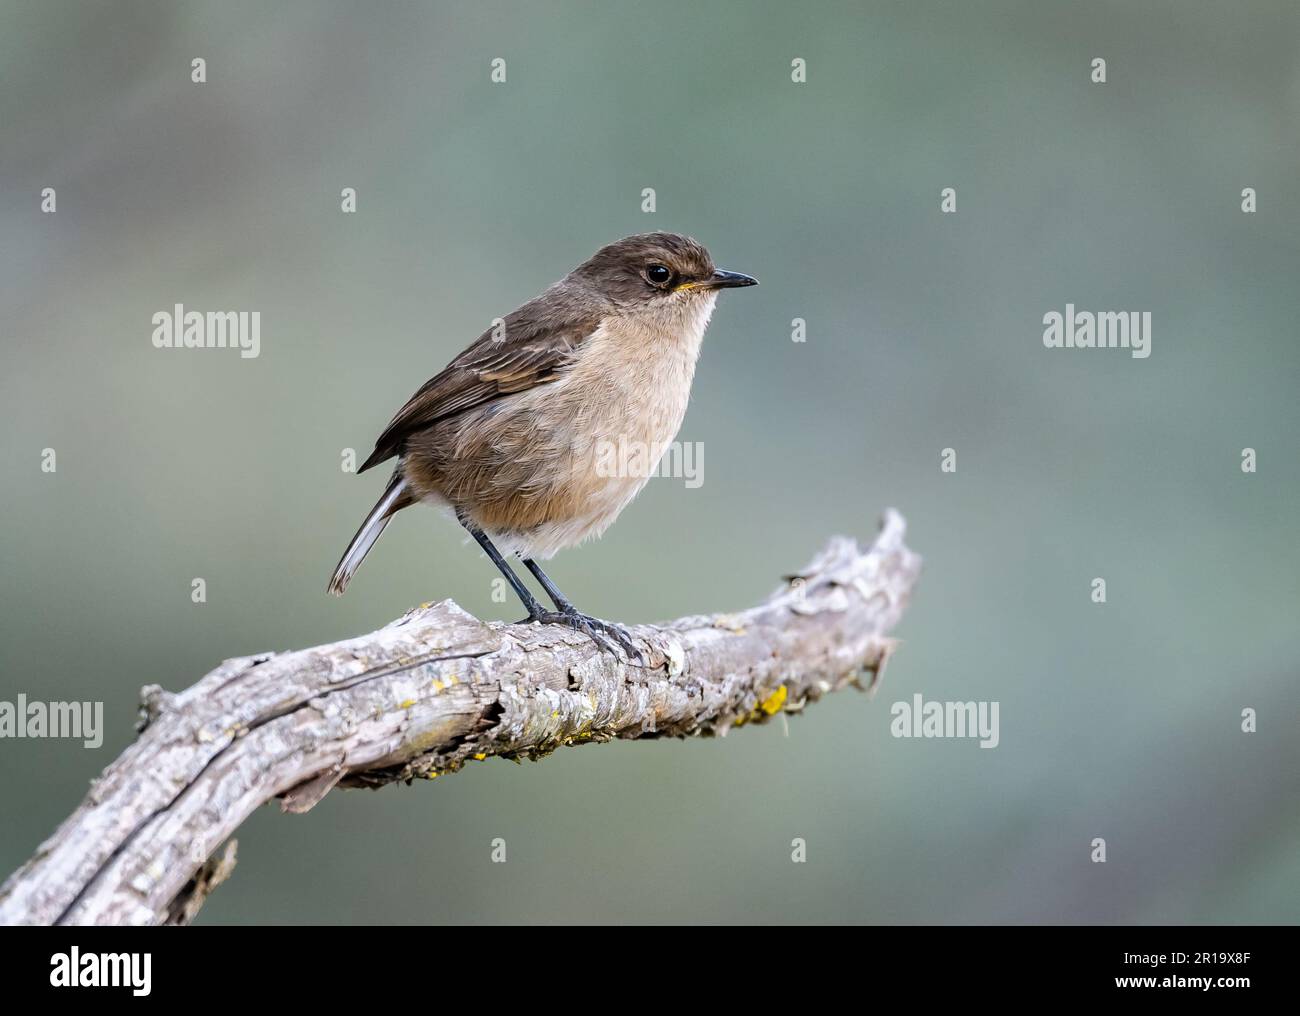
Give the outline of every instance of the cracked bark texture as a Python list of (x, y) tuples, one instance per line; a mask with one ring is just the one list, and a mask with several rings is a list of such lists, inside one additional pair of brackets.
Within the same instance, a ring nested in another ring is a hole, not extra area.
[(869, 674), (873, 684), (895, 644), (887, 635), (903, 613), (921, 561), (904, 543), (905, 521), (891, 509), (870, 549), (839, 536), (759, 606), (739, 613), (689, 617), (662, 626), (636, 625), (631, 630), (648, 652), (645, 668), (600, 652), (586, 637), (557, 627), (480, 622), (449, 600), (423, 605), (374, 633), (309, 649), (228, 659), (190, 688), (174, 694), (152, 685), (143, 690), (141, 736), (92, 783), (85, 801), (0, 889), (0, 924), (185, 924), (234, 866), (234, 843), (216, 851), (257, 806), (279, 797), (286, 811), (305, 812), (336, 786), (370, 786), (442, 775), (492, 756), (539, 759), (559, 747), (622, 738), (711, 735), (792, 712)]

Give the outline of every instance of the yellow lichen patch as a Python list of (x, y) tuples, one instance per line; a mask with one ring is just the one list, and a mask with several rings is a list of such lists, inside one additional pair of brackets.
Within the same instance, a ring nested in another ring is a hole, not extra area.
[(762, 702), (760, 707), (764, 713), (770, 716), (775, 714), (781, 710), (786, 701), (788, 692), (786, 687), (783, 683), (778, 689)]
[(435, 692), (440, 692), (444, 688), (443, 682), (435, 678), (432, 682), (432, 686)]
[(486, 753), (479, 752), (474, 754), (473, 757), (476, 760), (485, 760), (487, 756)]
[(733, 727), (739, 727), (751, 722), (760, 722), (781, 712), (787, 701), (788, 691), (786, 685), (782, 684), (757, 706), (735, 717), (732, 722)]
[(398, 707), (400, 709), (408, 709), (416, 703), (416, 699), (407, 699), (400, 703)]

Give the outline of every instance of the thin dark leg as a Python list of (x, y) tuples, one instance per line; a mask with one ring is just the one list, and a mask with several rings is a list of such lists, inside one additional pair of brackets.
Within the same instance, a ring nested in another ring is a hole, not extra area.
[(557, 608), (559, 616), (567, 618), (570, 624), (587, 633), (599, 642), (596, 633), (613, 638), (630, 658), (644, 664), (645, 657), (628, 631), (622, 626), (581, 613), (560, 591), (553, 581), (548, 577), (534, 559), (524, 559), (524, 564), (543, 587)]
[(627, 633), (619, 627), (581, 614), (559, 594), (553, 583), (531, 562), (525, 562), (543, 584), (560, 609), (556, 611), (546, 610), (508, 565), (500, 553), (488, 537), (458, 513), (458, 520), (475, 539), (509, 583), (528, 611), (528, 621), (550, 624), (561, 624), (585, 634), (602, 649), (617, 655), (620, 645), (630, 657), (640, 661), (644, 658)]
[(508, 565), (500, 553), (486, 535), (473, 526), (464, 517), (457, 515), (461, 523), (480, 545), (493, 563), (507, 580), (527, 610), (530, 619), (538, 619), (547, 613), (539, 602)]
[(575, 611), (571, 602), (565, 597), (554, 583), (533, 559), (524, 559), (523, 563), (539, 582), (558, 609), (563, 612)]

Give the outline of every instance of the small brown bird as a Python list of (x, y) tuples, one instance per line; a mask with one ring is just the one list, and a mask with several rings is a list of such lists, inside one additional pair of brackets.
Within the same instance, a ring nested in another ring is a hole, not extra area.
[[(720, 289), (756, 285), (753, 277), (716, 268), (707, 250), (692, 239), (665, 231), (630, 236), (608, 245), (547, 290), (497, 322), (416, 393), (388, 424), (360, 472), (397, 455), (398, 463), (385, 490), (339, 561), (327, 589), (339, 596), (395, 512), (419, 502), (451, 508), (521, 598), (531, 621), (566, 625), (586, 634), (607, 650), (616, 642), (631, 656), (641, 657), (628, 633), (618, 625), (578, 612), (536, 563), (604, 531), (644, 485), (683, 421), (701, 341)], [(508, 554), (518, 555), (556, 605), (546, 611), (505, 561)], [(637, 450), (641, 467), (629, 469), (620, 451)]]

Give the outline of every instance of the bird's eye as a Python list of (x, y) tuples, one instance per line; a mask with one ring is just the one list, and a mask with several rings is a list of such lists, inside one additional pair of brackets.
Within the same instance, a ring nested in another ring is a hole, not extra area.
[(646, 270), (646, 275), (651, 283), (661, 286), (666, 284), (672, 279), (673, 275), (672, 270), (661, 264), (650, 264)]

